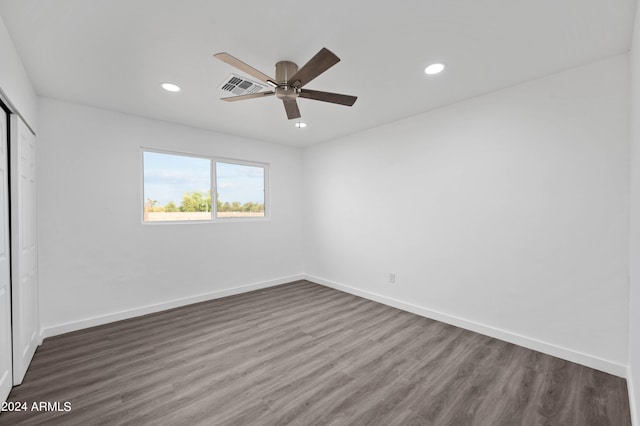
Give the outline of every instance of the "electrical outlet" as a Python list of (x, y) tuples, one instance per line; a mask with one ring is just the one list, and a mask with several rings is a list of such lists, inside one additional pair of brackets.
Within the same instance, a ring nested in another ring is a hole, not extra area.
[(396, 274), (392, 272), (393, 273), (389, 273), (388, 282), (392, 284), (395, 283), (396, 279)]

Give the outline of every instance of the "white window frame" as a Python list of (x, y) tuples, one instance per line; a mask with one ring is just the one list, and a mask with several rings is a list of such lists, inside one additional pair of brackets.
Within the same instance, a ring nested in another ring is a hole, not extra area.
[[(192, 224), (223, 223), (230, 223), (264, 221), (269, 221), (271, 218), (270, 193), (270, 163), (214, 156), (162, 149), (146, 147), (141, 147), (140, 152), (141, 176), (141, 194), (140, 198), (141, 214), (141, 224), (148, 225)], [(156, 221), (144, 221), (144, 214), (145, 202), (144, 195), (144, 152), (150, 152), (178, 156), (190, 157), (211, 160), (210, 173), (211, 197), (211, 219), (197, 220), (178, 220)], [(264, 172), (264, 216), (256, 217), (217, 217), (217, 162), (229, 164), (257, 167), (263, 168)]]

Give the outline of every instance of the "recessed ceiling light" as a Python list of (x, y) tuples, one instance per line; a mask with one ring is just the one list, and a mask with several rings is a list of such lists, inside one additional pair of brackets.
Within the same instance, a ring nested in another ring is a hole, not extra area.
[(432, 75), (437, 74), (443, 71), (445, 67), (444, 64), (440, 63), (435, 63), (430, 65), (425, 68), (425, 73), (429, 75)]
[(307, 127), (307, 123), (303, 122), (296, 122), (295, 125), (295, 127), (299, 128), (303, 128)]
[(180, 87), (175, 84), (171, 83), (162, 83), (161, 87), (165, 90), (171, 92), (178, 92), (182, 89)]

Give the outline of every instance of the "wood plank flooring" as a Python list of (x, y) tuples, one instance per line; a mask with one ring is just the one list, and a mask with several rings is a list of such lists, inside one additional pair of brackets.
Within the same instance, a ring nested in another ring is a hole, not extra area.
[[(315, 284), (302, 281), (202, 303), (46, 339), (37, 352), (22, 385), (14, 388), (8, 401), (32, 402), (61, 402), (61, 411), (3, 412), (0, 416), (0, 425), (444, 425), (603, 425), (625, 426), (631, 424), (625, 380), (601, 372)], [(71, 411), (64, 412), (64, 402), (71, 402)]]

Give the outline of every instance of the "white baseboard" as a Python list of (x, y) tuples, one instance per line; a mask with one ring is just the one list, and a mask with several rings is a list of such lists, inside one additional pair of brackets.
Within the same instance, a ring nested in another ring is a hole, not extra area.
[(40, 335), (43, 339), (49, 337), (100, 325), (162, 311), (200, 302), (229, 296), (300, 280), (305, 279), (305, 275), (294, 275), (271, 280), (248, 284), (243, 285), (227, 289), (197, 295), (123, 311), (52, 326), (41, 329)]
[(505, 330), (423, 307), (385, 296), (307, 274), (304, 278), (312, 282), (349, 293), (412, 313), (472, 331), (563, 359), (624, 378), (628, 378), (628, 366), (552, 344)]
[(631, 367), (627, 367), (627, 384), (629, 400), (630, 411), (631, 415), (632, 425), (636, 426), (640, 426), (640, 420), (638, 417), (638, 407), (636, 403), (634, 383)]

